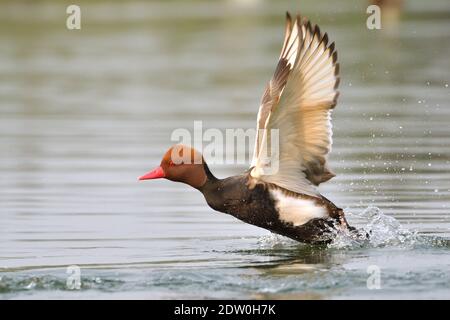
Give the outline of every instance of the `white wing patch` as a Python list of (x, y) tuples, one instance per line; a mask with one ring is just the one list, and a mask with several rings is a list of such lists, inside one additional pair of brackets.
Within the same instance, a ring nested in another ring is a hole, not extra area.
[(300, 226), (306, 223), (312, 219), (319, 218), (328, 218), (329, 216), (327, 211), (325, 207), (317, 205), (313, 200), (307, 199), (296, 198), (286, 195), (280, 190), (271, 190), (270, 192), (272, 196), (275, 201), (275, 205), (278, 212), (280, 220), (281, 220), (287, 223), (291, 223), (295, 226)]

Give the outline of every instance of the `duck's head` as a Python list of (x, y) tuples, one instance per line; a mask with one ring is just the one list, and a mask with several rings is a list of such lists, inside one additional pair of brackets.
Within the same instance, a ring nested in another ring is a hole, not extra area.
[(164, 178), (173, 181), (185, 183), (197, 189), (203, 186), (208, 178), (205, 169), (204, 160), (201, 153), (199, 151), (184, 145), (178, 144), (173, 146), (165, 153), (159, 166), (139, 178), (139, 180), (144, 180)]

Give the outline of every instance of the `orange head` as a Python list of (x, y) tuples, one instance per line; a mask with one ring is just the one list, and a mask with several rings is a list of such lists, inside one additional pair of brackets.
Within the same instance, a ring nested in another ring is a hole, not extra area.
[(184, 145), (179, 144), (171, 147), (165, 154), (161, 162), (160, 166), (138, 178), (141, 180), (145, 180), (163, 178), (174, 181), (185, 183), (195, 188), (199, 188), (205, 184), (207, 177), (204, 166), (204, 161), (201, 153), (194, 149)]

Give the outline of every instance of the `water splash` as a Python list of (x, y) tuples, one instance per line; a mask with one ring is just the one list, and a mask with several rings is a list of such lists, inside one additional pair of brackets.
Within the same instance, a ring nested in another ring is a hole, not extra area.
[(355, 234), (347, 231), (337, 231), (335, 239), (328, 247), (335, 248), (342, 248), (363, 247), (361, 246), (372, 247), (399, 246), (413, 246), (418, 243), (423, 243), (424, 239), (417, 234), (417, 231), (413, 231), (405, 228), (393, 217), (383, 214), (379, 208), (374, 206), (370, 206), (358, 214), (347, 212), (345, 212), (350, 221), (353, 217), (363, 222), (363, 226), (358, 228), (359, 230), (359, 234), (367, 234), (367, 238), (361, 237), (355, 237)]
[[(418, 245), (433, 246), (449, 246), (448, 241), (442, 238), (419, 235), (417, 231), (408, 229), (401, 225), (399, 221), (393, 217), (383, 214), (379, 208), (374, 206), (370, 206), (360, 213), (353, 213), (348, 210), (345, 210), (347, 218), (350, 220), (351, 225), (357, 227), (357, 232), (339, 229), (333, 230), (335, 234), (334, 240), (328, 245), (329, 248), (340, 249), (346, 249), (366, 247), (413, 247)], [(273, 248), (290, 246), (299, 244), (298, 242), (277, 234), (272, 233), (258, 239), (259, 246), (265, 248), (269, 247)], [(356, 222), (352, 223), (354, 219)]]
[(293, 245), (297, 245), (300, 243), (296, 241), (286, 237), (274, 233), (270, 233), (270, 234), (260, 237), (257, 242), (261, 249), (262, 248), (273, 248), (284, 247)]

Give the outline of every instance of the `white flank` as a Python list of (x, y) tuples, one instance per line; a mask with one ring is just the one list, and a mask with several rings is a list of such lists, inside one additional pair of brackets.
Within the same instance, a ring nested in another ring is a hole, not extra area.
[(328, 214), (326, 208), (321, 206), (318, 206), (313, 200), (296, 198), (285, 195), (282, 191), (278, 190), (271, 190), (271, 195), (275, 201), (275, 205), (278, 212), (280, 220), (285, 221), (283, 222), (291, 223), (295, 226), (300, 226), (315, 218), (327, 218)]

